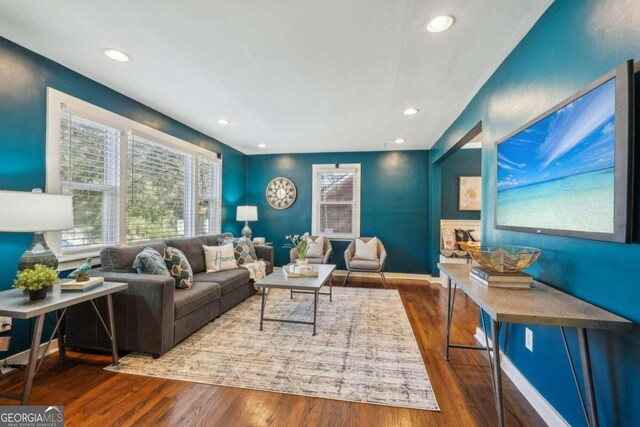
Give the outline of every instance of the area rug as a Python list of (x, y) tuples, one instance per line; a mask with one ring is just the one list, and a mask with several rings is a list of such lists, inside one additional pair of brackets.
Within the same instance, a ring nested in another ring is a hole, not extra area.
[[(138, 354), (130, 354), (120, 360), (120, 366), (105, 368), (111, 371), (216, 385), (253, 389), (357, 402), (438, 411), (438, 406), (419, 349), (397, 290), (388, 290), (334, 287), (333, 303), (327, 296), (321, 295), (318, 304), (317, 336), (312, 336), (312, 325), (265, 322), (263, 332), (259, 331), (260, 295), (253, 296), (205, 326), (158, 359)], [(292, 300), (287, 290), (270, 290), (264, 316), (297, 320), (311, 320), (313, 312), (313, 295), (295, 294)]]

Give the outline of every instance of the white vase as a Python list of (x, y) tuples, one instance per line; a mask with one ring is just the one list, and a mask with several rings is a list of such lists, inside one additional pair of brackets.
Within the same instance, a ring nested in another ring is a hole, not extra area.
[(308, 265), (308, 260), (306, 259), (302, 259), (298, 258), (296, 261), (296, 264), (299, 265)]

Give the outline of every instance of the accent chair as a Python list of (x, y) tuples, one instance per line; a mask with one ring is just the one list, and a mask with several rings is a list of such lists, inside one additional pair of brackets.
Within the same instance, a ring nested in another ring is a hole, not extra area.
[[(328, 264), (331, 258), (332, 254), (332, 246), (329, 238), (324, 237), (324, 244), (322, 249), (323, 257), (307, 257), (308, 263), (311, 264)], [(294, 247), (290, 252), (290, 258), (292, 264), (298, 259), (298, 255), (297, 251)], [(308, 236), (314, 242), (321, 236)]]
[[(354, 259), (356, 247), (355, 240), (351, 242), (345, 251), (344, 254), (345, 263), (348, 271), (342, 286), (345, 286), (352, 272), (374, 272), (380, 274), (385, 288), (386, 288), (386, 279), (384, 275), (384, 271), (387, 255), (386, 249), (380, 239), (378, 239), (377, 250), (378, 260), (370, 260)], [(373, 238), (370, 237), (359, 238), (366, 243)]]

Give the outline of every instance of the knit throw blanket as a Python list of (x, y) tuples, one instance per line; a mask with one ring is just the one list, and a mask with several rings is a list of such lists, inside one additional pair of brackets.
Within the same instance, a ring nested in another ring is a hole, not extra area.
[(252, 263), (246, 263), (241, 265), (241, 267), (245, 268), (249, 271), (251, 279), (255, 281), (265, 277), (266, 275), (266, 262), (259, 260)]

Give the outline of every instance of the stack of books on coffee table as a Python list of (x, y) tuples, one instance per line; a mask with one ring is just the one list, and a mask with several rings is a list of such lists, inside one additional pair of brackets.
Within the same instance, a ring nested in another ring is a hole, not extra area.
[(526, 289), (530, 288), (533, 281), (533, 277), (527, 273), (519, 272), (508, 272), (502, 273), (489, 270), (482, 267), (475, 266), (471, 268), (470, 277), (477, 282), (488, 287), (499, 288), (507, 288)]

